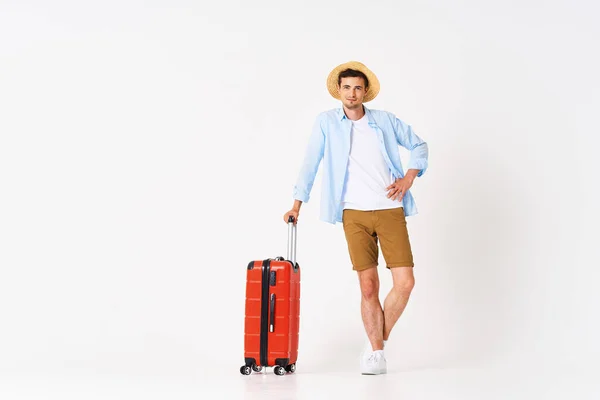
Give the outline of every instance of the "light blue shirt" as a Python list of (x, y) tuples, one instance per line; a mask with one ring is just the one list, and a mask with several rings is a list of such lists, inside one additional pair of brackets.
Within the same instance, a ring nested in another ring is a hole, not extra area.
[[(331, 223), (342, 222), (342, 194), (346, 177), (347, 165), (350, 151), (352, 122), (345, 114), (342, 108), (322, 112), (317, 118), (307, 146), (304, 159), (293, 192), (293, 198), (308, 203), (316, 174), (322, 159), (323, 165), (320, 216), (320, 220)], [(411, 126), (400, 120), (393, 114), (385, 111), (371, 110), (363, 106), (370, 125), (376, 132), (383, 156), (392, 174), (394, 180), (404, 176), (398, 145), (402, 146), (410, 151), (410, 158), (408, 168), (420, 170), (419, 177), (425, 172), (428, 166), (428, 145), (412, 131)], [(405, 214), (407, 216), (415, 215), (418, 211), (413, 197), (409, 189), (402, 200)]]

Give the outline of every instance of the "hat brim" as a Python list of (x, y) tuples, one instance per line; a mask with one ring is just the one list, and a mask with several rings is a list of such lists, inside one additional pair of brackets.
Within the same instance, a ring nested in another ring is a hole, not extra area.
[(352, 69), (360, 71), (365, 74), (369, 82), (368, 90), (363, 99), (364, 103), (371, 101), (378, 95), (380, 88), (380, 84), (375, 74), (362, 63), (355, 61), (351, 61), (346, 63), (345, 63), (338, 66), (331, 71), (327, 79), (327, 88), (332, 97), (340, 101), (340, 98), (338, 88), (338, 77), (341, 72), (347, 69)]

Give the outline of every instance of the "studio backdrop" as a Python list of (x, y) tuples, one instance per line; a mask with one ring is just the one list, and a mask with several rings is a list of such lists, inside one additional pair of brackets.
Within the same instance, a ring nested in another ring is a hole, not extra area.
[[(329, 70), (353, 59), (366, 64), (381, 80), (381, 94), (367, 106), (393, 112), (429, 144), (429, 170), (411, 188), (419, 213), (407, 219), (415, 262), (416, 285), (405, 312), (394, 329), (386, 352), (396, 371), (478, 365), (524, 365), (534, 363), (576, 370), (595, 366), (599, 354), (597, 224), (595, 149), (591, 138), (599, 126), (592, 116), (598, 109), (598, 29), (589, 10), (566, 4), (484, 3), (319, 3), (293, 8), (285, 2), (109, 2), (91, 3), (2, 2), (0, 16), (0, 370), (2, 376), (91, 375), (193, 376), (198, 370), (237, 374), (242, 363), (246, 266), (252, 260), (286, 255), (287, 227), (282, 216), (293, 204), (292, 193), (313, 123), (320, 112), (341, 106), (325, 90)], [(299, 371), (354, 371), (364, 340), (357, 275), (352, 270), (342, 227), (319, 221), (320, 168), (309, 201), (302, 206), (298, 228), (297, 258), (302, 270)], [(382, 297), (391, 288), (391, 277), (380, 258)], [(400, 149), (406, 168), (409, 152)]]

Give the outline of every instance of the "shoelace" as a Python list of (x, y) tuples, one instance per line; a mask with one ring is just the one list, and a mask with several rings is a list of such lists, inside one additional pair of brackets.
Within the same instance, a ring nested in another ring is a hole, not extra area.
[(368, 358), (368, 363), (377, 363), (379, 360), (380, 356), (378, 354), (374, 353), (372, 353)]

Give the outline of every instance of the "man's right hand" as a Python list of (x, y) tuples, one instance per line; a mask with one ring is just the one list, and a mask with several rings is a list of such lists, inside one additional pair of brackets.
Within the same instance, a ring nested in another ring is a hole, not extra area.
[(294, 224), (296, 224), (298, 222), (299, 210), (293, 209), (285, 213), (283, 218), (286, 224), (287, 223), (289, 222), (289, 218), (290, 216), (294, 217)]

